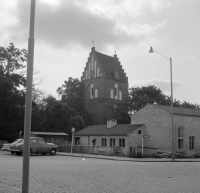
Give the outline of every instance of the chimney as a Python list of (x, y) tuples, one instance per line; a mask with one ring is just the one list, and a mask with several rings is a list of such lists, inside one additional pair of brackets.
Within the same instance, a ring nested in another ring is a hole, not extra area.
[(117, 125), (117, 120), (113, 119), (109, 119), (108, 121), (107, 119), (107, 128), (111, 128), (116, 125)]

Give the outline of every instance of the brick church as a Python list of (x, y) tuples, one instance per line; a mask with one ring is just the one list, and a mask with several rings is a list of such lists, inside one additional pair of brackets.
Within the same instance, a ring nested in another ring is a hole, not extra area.
[(94, 125), (105, 125), (108, 119), (114, 118), (115, 108), (116, 110), (116, 105), (122, 102), (127, 98), (128, 94), (128, 78), (125, 73), (116, 54), (113, 57), (97, 52), (94, 47), (92, 47), (85, 67), (81, 77), (81, 81), (85, 84), (86, 92), (86, 107), (89, 113), (93, 113), (93, 119)]

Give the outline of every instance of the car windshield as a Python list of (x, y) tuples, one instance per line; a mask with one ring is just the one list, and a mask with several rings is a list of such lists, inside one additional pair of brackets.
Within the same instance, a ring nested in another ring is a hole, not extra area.
[(18, 143), (23, 142), (23, 139), (17, 139), (13, 142), (14, 144)]
[(22, 139), (18, 142), (17, 143), (18, 143), (21, 142), (19, 143), (24, 143), (24, 139)]

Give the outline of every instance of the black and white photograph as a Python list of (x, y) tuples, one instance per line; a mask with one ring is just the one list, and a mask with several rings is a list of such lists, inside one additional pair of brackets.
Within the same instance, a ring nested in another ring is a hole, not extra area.
[(0, 193), (200, 193), (200, 90), (199, 86), (200, 76), (200, 0), (38, 0), (0, 0)]

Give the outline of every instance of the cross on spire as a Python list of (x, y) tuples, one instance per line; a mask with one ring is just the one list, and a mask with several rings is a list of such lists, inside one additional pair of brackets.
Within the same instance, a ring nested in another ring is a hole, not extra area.
[(94, 46), (94, 41), (95, 43), (94, 39), (92, 42), (93, 44), (93, 48)]

